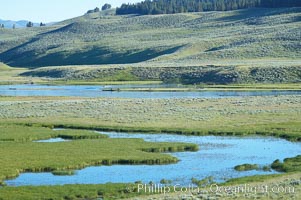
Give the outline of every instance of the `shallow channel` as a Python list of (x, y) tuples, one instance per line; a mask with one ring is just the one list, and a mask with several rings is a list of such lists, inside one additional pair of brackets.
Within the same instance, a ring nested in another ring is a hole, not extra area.
[(64, 96), (87, 97), (109, 97), (116, 98), (114, 97), (125, 98), (218, 98), (229, 97), (252, 96), (262, 96), (295, 95), (301, 95), (301, 90), (276, 90), (242, 91), (196, 91), (174, 92), (170, 91), (166, 92), (124, 91), (103, 91), (103, 89), (110, 88), (158, 88), (183, 87), (181, 86), (164, 84), (150, 85), (120, 85), (106, 86), (84, 85), (61, 85), (57, 86), (41, 85), (29, 85), (0, 85), (0, 95), (5, 96)]

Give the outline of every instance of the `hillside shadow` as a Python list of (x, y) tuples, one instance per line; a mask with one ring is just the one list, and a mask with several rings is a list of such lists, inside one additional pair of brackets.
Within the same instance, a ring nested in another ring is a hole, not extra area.
[(74, 24), (75, 23), (71, 23), (71, 24), (66, 25), (53, 30), (48, 31), (43, 33), (38, 34), (37, 36), (44, 36), (50, 34), (61, 32), (68, 31), (68, 29), (71, 29)]
[(277, 8), (273, 9), (261, 8), (253, 8), (251, 9), (244, 9), (235, 11), (235, 15), (231, 16), (227, 16), (219, 18), (217, 21), (229, 22), (243, 20), (249, 18), (253, 18), (269, 16), (277, 15), (281, 14), (296, 13), (300, 13), (301, 11), (301, 9), (299, 8)]
[[(88, 50), (84, 52), (76, 52), (72, 53), (68, 52), (59, 52), (50, 54), (37, 58), (38, 52), (28, 51), (20, 55), (12, 52), (7, 52), (0, 54), (0, 58), (6, 63), (12, 66), (18, 67), (37, 68), (35, 67), (50, 66), (75, 65), (86, 65), (109, 64), (123, 64), (136, 63), (146, 61), (166, 54), (170, 54), (175, 52), (183, 46), (179, 46), (170, 48), (160, 51), (152, 49), (146, 49), (142, 51), (137, 52), (117, 53), (101, 47), (96, 47), (92, 49)], [(11, 54), (11, 56), (7, 55)]]

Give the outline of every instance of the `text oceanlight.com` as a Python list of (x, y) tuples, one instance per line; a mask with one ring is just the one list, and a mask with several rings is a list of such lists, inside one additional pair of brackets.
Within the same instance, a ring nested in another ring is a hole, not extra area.
[(151, 185), (147, 184), (138, 184), (137, 187), (137, 192), (140, 193), (161, 194), (165, 194), (173, 192), (190, 193), (199, 193), (203, 191), (206, 191), (210, 193), (236, 194), (243, 193), (250, 193), (254, 194), (261, 193), (295, 193), (295, 189), (293, 186), (289, 186), (273, 185), (275, 186), (267, 185), (258, 185), (254, 186), (254, 185), (245, 184), (237, 186), (221, 186), (217, 184), (213, 184), (203, 188), (194, 186), (195, 185), (182, 186), (178, 184), (171, 186), (172, 185), (154, 184)]

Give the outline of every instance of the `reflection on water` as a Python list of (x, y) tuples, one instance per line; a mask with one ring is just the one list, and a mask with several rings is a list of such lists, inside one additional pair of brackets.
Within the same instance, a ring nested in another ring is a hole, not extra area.
[(146, 183), (152, 181), (158, 184), (161, 179), (173, 180), (173, 184), (187, 185), (191, 183), (191, 177), (201, 179), (210, 176), (214, 176), (216, 181), (223, 181), (230, 178), (261, 174), (266, 174), (277, 173), (274, 171), (270, 172), (258, 171), (238, 172), (233, 169), (234, 166), (246, 163), (264, 165), (270, 164), (277, 159), (282, 159), (300, 154), (301, 150), (301, 144), (291, 142), (281, 139), (266, 137), (229, 137), (207, 136), (190, 136), (159, 134), (138, 134), (116, 133), (103, 133), (108, 135), (112, 138), (142, 138), (147, 141), (156, 142), (186, 142), (199, 144), (200, 150), (197, 152), (180, 152), (171, 154), (179, 158), (180, 162), (168, 165), (129, 165), (97, 166), (89, 167), (77, 171), (75, 175), (66, 177), (55, 176), (50, 173), (24, 173), (14, 180), (9, 180), (5, 182), (10, 186), (31, 185), (46, 185), (69, 184), (97, 184), (111, 182), (116, 183), (142, 181)]

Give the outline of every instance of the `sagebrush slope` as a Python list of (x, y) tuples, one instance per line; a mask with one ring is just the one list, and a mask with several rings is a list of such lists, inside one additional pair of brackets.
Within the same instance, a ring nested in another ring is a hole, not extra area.
[[(7, 35), (12, 34), (16, 37), (1, 37), (3, 45), (1, 49), (0, 60), (13, 66), (32, 67), (63, 65), (102, 64), (120, 64), (144, 62), (150, 60), (154, 61), (175, 62), (183, 61), (196, 63), (201, 61), (227, 59), (235, 60), (261, 58), (279, 58), (300, 59), (301, 55), (300, 47), (301, 31), (301, 8), (283, 8), (279, 9), (253, 9), (223, 12), (189, 13), (182, 14), (147, 16), (134, 16), (130, 15), (122, 16), (105, 15), (99, 14), (88, 15), (70, 20), (52, 27), (16, 30), (5, 30)], [(15, 41), (18, 35), (23, 35), (23, 39)]]

